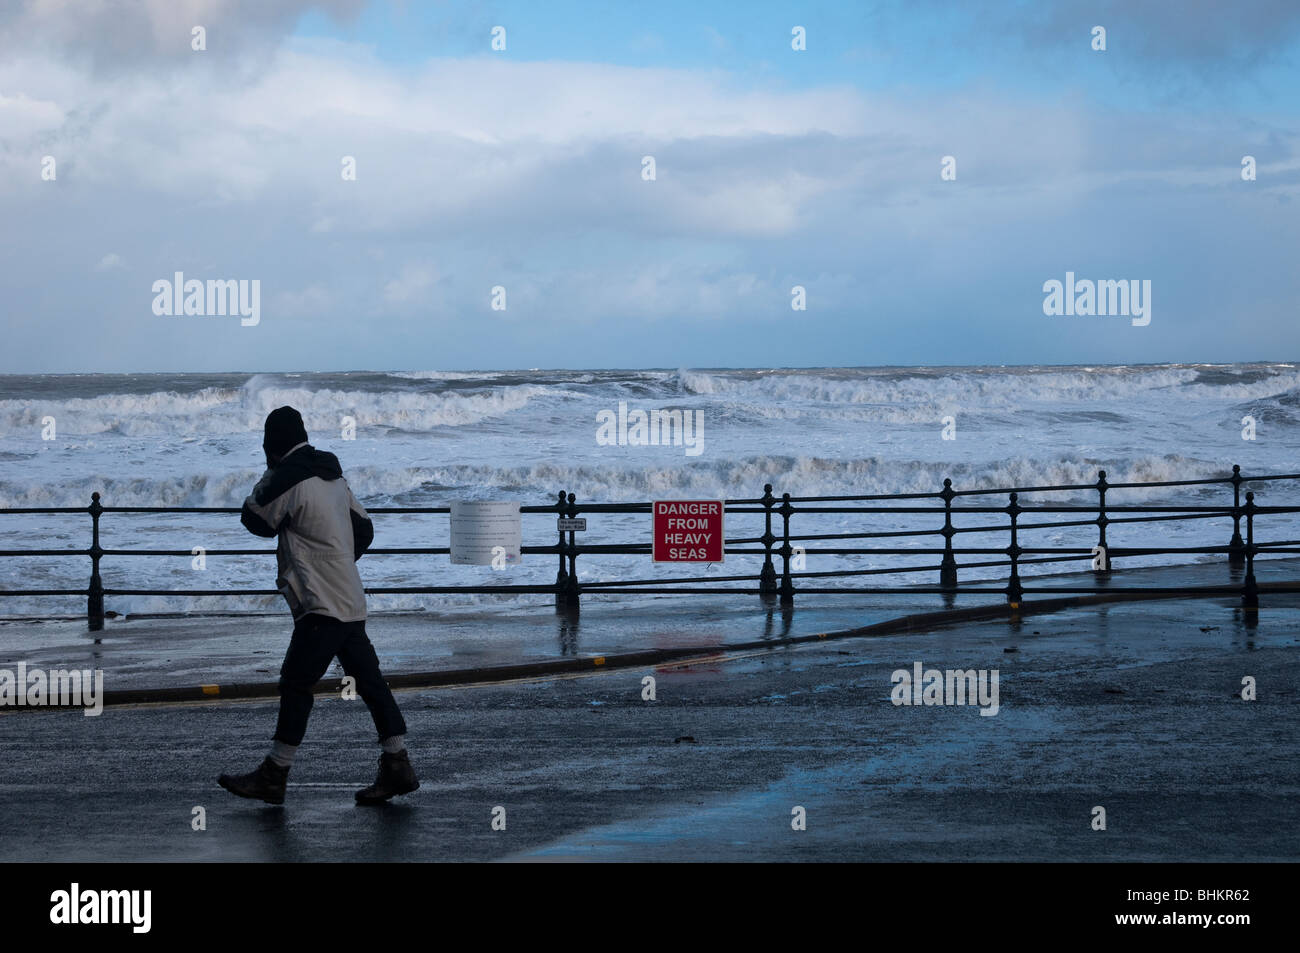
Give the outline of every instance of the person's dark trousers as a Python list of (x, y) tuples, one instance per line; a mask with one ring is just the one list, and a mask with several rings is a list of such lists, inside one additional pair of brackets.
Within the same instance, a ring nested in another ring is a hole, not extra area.
[(280, 708), (274, 740), (297, 746), (304, 737), (313, 702), (312, 689), (327, 671), (333, 659), (337, 656), (345, 674), (355, 679), (357, 691), (371, 712), (380, 740), (406, 734), (406, 725), (390, 689), (383, 678), (375, 651), (365, 632), (365, 621), (341, 622), (329, 616), (309, 614), (296, 621), (289, 647), (280, 672)]

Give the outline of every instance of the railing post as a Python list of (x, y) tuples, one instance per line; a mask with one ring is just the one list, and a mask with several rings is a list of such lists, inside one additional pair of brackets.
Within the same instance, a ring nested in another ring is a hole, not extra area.
[(94, 491), (88, 511), (92, 519), (92, 542), (88, 552), (92, 562), (92, 571), (89, 582), (87, 609), (88, 631), (99, 631), (103, 629), (104, 621), (104, 593), (99, 569), (102, 552), (99, 535), (99, 521), (103, 508), (100, 503), (100, 494)]
[[(556, 596), (555, 603), (557, 610), (565, 607), (565, 601), (568, 584), (568, 578), (565, 566), (565, 537), (563, 532), (558, 530), (557, 522), (558, 542), (557, 546), (558, 556), (558, 569), (555, 586), (556, 590)], [(556, 505), (557, 519), (564, 517), (566, 496), (565, 491), (560, 491)]]
[(1022, 551), (1018, 544), (1017, 521), (1018, 514), (1022, 509), (1018, 504), (1018, 494), (1013, 491), (1010, 495), (1010, 501), (1006, 511), (1010, 517), (1010, 544), (1007, 550), (1011, 563), (1010, 576), (1007, 588), (1007, 593), (1009, 605), (1012, 610), (1018, 610), (1021, 604), (1023, 592), (1018, 570), (1018, 560)]
[(952, 489), (952, 482), (950, 478), (945, 478), (943, 489), (940, 494), (945, 503), (945, 520), (942, 532), (944, 537), (944, 552), (941, 563), (940, 574), (940, 588), (951, 590), (958, 588), (957, 571), (952, 545), (952, 538), (954, 534), (951, 518), (951, 502), (956, 493)]
[(1240, 487), (1243, 480), (1240, 473), (1240, 465), (1234, 465), (1232, 479), (1234, 500), (1233, 501), (1233, 533), (1228, 548), (1228, 559), (1230, 568), (1241, 568), (1246, 562), (1245, 548), (1240, 531), (1241, 506), (1240, 501)]
[(1247, 612), (1257, 612), (1259, 603), (1257, 583), (1254, 572), (1254, 561), (1255, 549), (1253, 539), (1253, 518), (1255, 511), (1254, 492), (1247, 492), (1244, 510), (1247, 530), (1245, 546), (1246, 574), (1243, 589), (1242, 604)]
[[(577, 548), (574, 531), (570, 531), (567, 545), (568, 555), (568, 575), (565, 593), (565, 607), (569, 610), (578, 610), (580, 600), (576, 568)], [(567, 496), (567, 505), (566, 516), (571, 519), (576, 517), (575, 494), (570, 492)]]
[(780, 509), (783, 521), (783, 543), (780, 552), (783, 562), (783, 571), (779, 590), (780, 596), (780, 605), (790, 607), (793, 603), (794, 589), (790, 571), (790, 561), (792, 553), (789, 523), (793, 508), (790, 503), (790, 493), (783, 493), (783, 502)]
[(1111, 558), (1107, 541), (1106, 530), (1109, 521), (1105, 509), (1105, 498), (1108, 485), (1106, 479), (1106, 472), (1101, 470), (1096, 484), (1099, 495), (1099, 505), (1097, 523), (1099, 530), (1099, 538), (1098, 545), (1101, 550), (1101, 564), (1094, 572), (1099, 575), (1109, 576), (1111, 569)]
[(762, 502), (765, 512), (765, 529), (762, 540), (764, 546), (765, 556), (760, 575), (760, 595), (767, 596), (777, 593), (778, 588), (775, 569), (772, 558), (775, 537), (772, 533), (772, 510), (774, 499), (772, 492), (772, 484), (765, 484)]

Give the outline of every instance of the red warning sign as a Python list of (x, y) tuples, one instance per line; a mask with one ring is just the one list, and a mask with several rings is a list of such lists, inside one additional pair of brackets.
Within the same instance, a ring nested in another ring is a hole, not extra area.
[(652, 504), (653, 524), (653, 562), (722, 562), (724, 558), (724, 542), (723, 529), (724, 501), (656, 501)]

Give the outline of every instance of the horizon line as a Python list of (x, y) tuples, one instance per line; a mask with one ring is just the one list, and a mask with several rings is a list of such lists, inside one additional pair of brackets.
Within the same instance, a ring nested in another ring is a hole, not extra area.
[(698, 371), (823, 370), (877, 370), (945, 368), (949, 369), (1034, 368), (1224, 367), (1248, 365), (1285, 366), (1300, 364), (1300, 360), (1251, 360), (1225, 361), (1106, 362), (961, 364), (944, 362), (909, 364), (843, 365), (680, 366), (676, 367), (660, 366), (628, 367), (588, 366), (516, 368), (462, 367), (364, 368), (314, 370), (300, 369), (252, 370), (246, 369), (216, 370), (172, 369), (167, 370), (0, 372), (0, 377), (190, 375), (324, 374), (461, 373), (544, 373), (574, 371)]

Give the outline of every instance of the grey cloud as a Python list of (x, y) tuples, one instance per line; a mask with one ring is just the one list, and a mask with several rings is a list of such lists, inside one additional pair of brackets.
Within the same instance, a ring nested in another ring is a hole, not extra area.
[(239, 58), (271, 49), (307, 11), (319, 10), (339, 19), (351, 18), (364, 6), (365, 0), (138, 0), (110, 3), (63, 3), (23, 0), (0, 6), (0, 52), (12, 55), (34, 51), (47, 52), (102, 73), (154, 68), (184, 61), (191, 56), (191, 29), (203, 25), (207, 34), (207, 55), (214, 59)]

